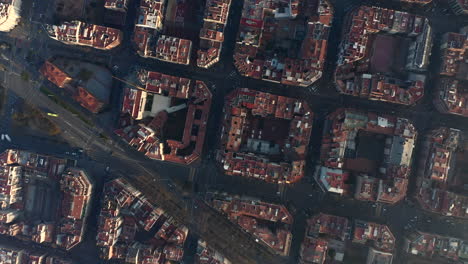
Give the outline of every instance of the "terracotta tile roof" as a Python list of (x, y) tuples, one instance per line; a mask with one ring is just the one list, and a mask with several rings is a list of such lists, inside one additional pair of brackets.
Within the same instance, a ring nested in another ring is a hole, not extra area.
[(441, 77), (438, 83), (438, 94), (434, 101), (437, 108), (440, 112), (455, 114), (464, 116), (468, 116), (468, 108), (467, 104), (468, 98), (468, 93), (462, 88), (464, 82), (468, 80), (468, 35), (450, 32), (443, 35), (441, 47), (442, 53), (442, 64), (440, 70)]
[(78, 88), (78, 92), (73, 98), (82, 106), (88, 110), (93, 113), (97, 113), (101, 111), (104, 106), (104, 103), (102, 102), (97, 98), (85, 89), (83, 87), (79, 86)]
[[(425, 77), (420, 72), (427, 69), (429, 56), (432, 43), (432, 30), (427, 19), (422, 18), (409, 13), (375, 7), (362, 6), (350, 12), (339, 51), (338, 60), (338, 66), (335, 73), (335, 79), (338, 91), (345, 94), (369, 98), (371, 100), (384, 101), (407, 105), (411, 105), (423, 98)], [(383, 32), (394, 34), (399, 33), (415, 38), (409, 48), (410, 50), (405, 69), (416, 72), (409, 75), (408, 80), (403, 80), (388, 77), (387, 72), (393, 69), (386, 69), (392, 63), (390, 55), (393, 48), (399, 46), (391, 36), (379, 34)], [(378, 52), (385, 49), (387, 53)]]
[(143, 27), (155, 29), (159, 30), (161, 29), (164, 16), (164, 10), (165, 0), (140, 0), (140, 6), (138, 10), (138, 15), (136, 25), (136, 27)]
[(343, 241), (347, 238), (348, 226), (349, 222), (347, 218), (321, 213), (320, 213), (307, 220), (307, 228), (306, 232), (307, 236), (316, 237), (323, 235), (336, 239)]
[(70, 82), (73, 79), (54, 64), (50, 62), (47, 60), (40, 69), (40, 73), (51, 82), (57, 86), (61, 88), (64, 88), (66, 84)]
[(455, 159), (460, 153), (460, 148), (464, 142), (462, 134), (459, 130), (442, 127), (430, 132), (427, 136), (424, 143), (424, 151), (420, 158), (421, 170), (418, 170), (418, 179), (417, 183), (419, 189), (416, 196), (423, 209), (436, 213), (451, 216), (466, 218), (468, 217), (468, 196), (452, 192), (451, 188), (459, 185), (453, 180), (457, 169), (453, 164), (458, 164)]
[(65, 22), (60, 25), (47, 25), (47, 30), (51, 38), (69, 44), (89, 46), (94, 48), (106, 50), (112, 49), (120, 45), (124, 34), (119, 30), (112, 28), (76, 21), (72, 21), (70, 22)]
[(366, 221), (356, 220), (354, 224), (354, 229), (353, 242), (365, 244), (371, 242), (373, 246), (378, 249), (383, 251), (390, 252), (395, 248), (395, 238), (393, 234), (390, 230), (388, 226)]
[[(139, 261), (144, 264), (163, 263), (160, 261), (167, 260), (179, 261), (184, 255), (183, 246), (188, 234), (188, 228), (176, 225), (172, 219), (160, 208), (150, 203), (142, 193), (137, 190), (129, 183), (120, 178), (105, 184), (103, 194), (102, 205), (98, 223), (98, 232), (96, 237), (97, 245), (100, 249), (102, 253), (102, 258), (108, 260), (124, 260), (127, 262), (131, 262), (138, 257)], [(135, 244), (135, 236), (144, 230), (147, 232), (151, 230), (156, 231), (154, 238), (147, 240), (143, 243)]]
[(300, 258), (300, 263), (303, 264), (309, 263), (320, 264), (324, 264), (325, 262), (327, 252), (328, 248), (328, 242), (323, 239), (310, 237), (306, 237), (301, 245)]
[[(74, 247), (81, 242), (83, 235), (86, 218), (86, 211), (88, 207), (92, 190), (92, 184), (86, 173), (79, 169), (67, 167), (67, 160), (56, 158), (49, 156), (18, 150), (7, 150), (0, 155), (0, 193), (3, 198), (0, 204), (2, 211), (0, 215), (0, 222), (1, 224), (0, 233), (12, 236), (21, 236), (27, 240), (31, 240), (38, 243), (51, 243), (68, 250)], [(24, 209), (24, 194), (23, 187), (27, 187), (30, 180), (30, 176), (39, 175), (45, 179), (60, 183), (61, 197), (58, 210), (53, 212), (56, 220), (46, 223), (26, 224), (17, 221), (17, 217), (21, 214)]]
[[(330, 5), (325, 0), (309, 1), (308, 5), (304, 5), (305, 13), (313, 14), (307, 22), (305, 37), (297, 56), (302, 59), (297, 59), (287, 54), (279, 56), (271, 56), (260, 43), (267, 43), (271, 40), (281, 38), (275, 36), (287, 19), (294, 19), (298, 13), (300, 1), (246, 0), (244, 4), (234, 57), (235, 66), (241, 74), (249, 77), (298, 86), (309, 86), (321, 77), (325, 59), (329, 30), (331, 23), (333, 11)], [(295, 27), (293, 21), (288, 26)]]
[(199, 34), (200, 40), (200, 48), (197, 52), (197, 66), (205, 68), (208, 68), (218, 62), (224, 40), (224, 31), (228, 16), (231, 3), (231, 0), (208, 0), (205, 5), (204, 22), (203, 26)]
[(405, 249), (408, 253), (429, 258), (441, 257), (453, 261), (458, 261), (461, 255), (465, 256), (468, 245), (467, 242), (457, 238), (444, 236), (416, 231), (408, 236), (405, 240)]
[(96, 97), (90, 92), (83, 87), (77, 85), (76, 80), (72, 78), (50, 61), (46, 61), (40, 70), (41, 74), (54, 84), (61, 88), (65, 88), (69, 95), (83, 107), (89, 111), (93, 113), (97, 113), (101, 111), (104, 107), (105, 103)]
[(192, 41), (185, 39), (178, 38), (164, 35), (160, 35), (157, 41), (154, 51), (154, 56), (150, 56), (157, 59), (169, 62), (188, 65), (190, 61), (190, 57), (192, 46)]
[[(221, 136), (223, 148), (217, 158), (222, 164), (226, 174), (257, 178), (269, 182), (280, 183), (284, 182), (289, 183), (296, 182), (302, 178), (304, 173), (305, 157), (312, 129), (313, 115), (307, 103), (300, 100), (256, 91), (243, 88), (234, 91), (226, 97), (225, 110), (225, 115), (223, 123), (223, 132)], [(254, 153), (241, 149), (253, 144), (262, 145), (263, 138), (277, 142), (277, 146), (287, 157), (278, 162), (271, 162), (269, 158), (268, 149), (264, 149), (265, 153)], [(261, 122), (269, 122), (270, 118), (283, 119), (286, 123), (279, 125), (272, 123), (271, 127), (282, 126), (283, 135), (279, 137), (267, 129), (262, 129)]]
[[(339, 176), (343, 173), (349, 173), (356, 178), (356, 187), (354, 195), (359, 200), (376, 201), (393, 204), (403, 199), (406, 195), (408, 181), (411, 165), (411, 159), (417, 134), (414, 127), (408, 120), (387, 115), (378, 115), (371, 112), (367, 113), (349, 109), (339, 109), (328, 116), (327, 125), (322, 139), (321, 154), (322, 167), (317, 167), (316, 178), (324, 190), (346, 194), (346, 188), (345, 181), (351, 176), (345, 177)], [(356, 156), (356, 141), (360, 132), (379, 134), (385, 138), (383, 160), (379, 165), (367, 158)], [(335, 177), (327, 176), (329, 167), (341, 173), (334, 172)], [(360, 173), (368, 173), (369, 177), (355, 176)], [(371, 170), (362, 171), (363, 167)], [(333, 186), (329, 184), (333, 181)]]
[[(214, 208), (226, 214), (230, 220), (238, 224), (245, 230), (264, 242), (272, 248), (279, 254), (285, 256), (289, 255), (289, 251), (291, 243), (292, 235), (288, 228), (293, 222), (293, 217), (285, 207), (281, 205), (271, 204), (255, 200), (241, 199), (237, 199), (229, 197), (214, 197), (210, 202)], [(268, 221), (274, 223), (278, 226), (275, 233), (266, 226), (262, 221)]]
[[(202, 151), (206, 132), (206, 128), (211, 102), (211, 93), (207, 86), (201, 81), (193, 81), (189, 79), (162, 74), (157, 72), (142, 71), (135, 73), (133, 77), (142, 81), (139, 91), (133, 87), (127, 87), (124, 91), (124, 96), (122, 108), (123, 120), (126, 120), (125, 116), (130, 115), (133, 121), (125, 122), (121, 122), (123, 127), (116, 130), (115, 132), (138, 150), (145, 153), (149, 158), (184, 164), (189, 164), (199, 159)], [(162, 132), (166, 126), (169, 111), (173, 108), (178, 108), (182, 109), (187, 108), (187, 113), (182, 138), (178, 140), (165, 139)], [(144, 113), (148, 96), (153, 96), (158, 95), (162, 97), (185, 99), (183, 104), (164, 109), (152, 114), (149, 118), (144, 119)]]

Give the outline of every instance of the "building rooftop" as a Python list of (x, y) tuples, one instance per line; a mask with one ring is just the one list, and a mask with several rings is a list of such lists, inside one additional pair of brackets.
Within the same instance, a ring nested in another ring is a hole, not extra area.
[(7, 245), (0, 245), (0, 263), (5, 264), (72, 264), (72, 261), (66, 260), (61, 258), (50, 256), (44, 253), (34, 252), (34, 253), (27, 250)]
[(326, 191), (341, 194), (345, 194), (349, 192), (348, 187), (345, 183), (349, 178), (349, 173), (344, 171), (340, 169), (325, 167), (321, 167), (317, 170), (319, 170), (319, 179), (321, 183), (321, 187)]
[[(167, 9), (166, 11), (166, 0), (149, 1), (151, 0), (145, 0), (140, 3), (138, 11), (138, 15), (134, 30), (133, 41), (138, 53), (142, 56), (156, 59), (172, 63), (189, 65), (192, 51), (192, 39), (186, 39), (186, 34), (182, 34), (185, 19), (183, 14), (188, 13), (186, 9), (189, 5), (183, 1), (179, 1), (173, 5), (172, 3), (167, 4)], [(205, 6), (205, 10), (203, 18), (203, 25), (199, 33), (200, 41), (197, 52), (197, 66), (205, 68), (208, 68), (218, 62), (224, 39), (224, 30), (228, 17), (231, 0), (207, 0)], [(171, 34), (176, 30), (179, 34)]]
[(11, 248), (9, 247), (3, 246), (1, 247), (0, 248), (0, 262), (6, 264), (15, 264), (27, 261), (28, 260), (28, 256), (25, 250)]
[[(40, 73), (51, 82), (60, 88), (64, 88), (73, 99), (83, 107), (92, 113), (97, 113), (101, 111), (108, 102), (109, 93), (102, 92), (102, 90), (110, 89), (111, 83), (102, 78), (93, 76), (90, 81), (72, 77), (54, 62), (47, 60), (40, 69)], [(92, 73), (91, 74), (97, 73), (97, 70)], [(77, 67), (80, 65), (73, 65)], [(80, 69), (84, 72), (83, 68)]]
[[(351, 260), (345, 258), (345, 254), (349, 245), (350, 240), (353, 242), (365, 245), (369, 247), (369, 252), (366, 264), (391, 264), (393, 259), (392, 251), (394, 250), (396, 241), (394, 236), (388, 226), (370, 222), (355, 220), (353, 228), (348, 224), (350, 223), (347, 218), (329, 214), (319, 213), (307, 220), (307, 225), (304, 239), (300, 251), (299, 264), (306, 264), (345, 263), (351, 262)], [(351, 236), (351, 229), (353, 232)]]
[(395, 247), (395, 238), (388, 226), (359, 220), (355, 220), (354, 227), (353, 242), (365, 244), (371, 243), (373, 247), (379, 250), (387, 252), (391, 252)]
[(304, 175), (305, 160), (313, 123), (313, 114), (305, 101), (242, 88), (233, 91), (225, 98), (224, 117), (221, 138), (221, 148), (217, 158), (226, 174), (231, 175), (255, 178), (269, 182), (278, 183), (291, 183), (299, 181)]
[[(413, 105), (423, 97), (424, 91), (425, 75), (421, 74), (427, 69), (432, 43), (432, 30), (427, 19), (409, 13), (375, 7), (362, 6), (349, 13), (339, 50), (335, 79), (337, 89), (341, 93), (367, 98), (371, 100), (383, 101), (407, 105)], [(406, 38), (394, 37), (393, 34), (404, 34)], [(401, 49), (408, 50), (408, 54), (402, 53)]]
[(71, 76), (70, 76), (59, 68), (54, 64), (47, 60), (40, 69), (40, 72), (44, 77), (57, 86), (61, 88), (64, 88), (66, 84), (70, 82), (72, 80)]
[[(411, 167), (411, 160), (417, 133), (414, 127), (408, 120), (388, 115), (379, 115), (371, 112), (367, 113), (351, 109), (339, 109), (328, 116), (325, 125), (324, 135), (322, 139), (321, 158), (322, 166), (316, 169), (315, 178), (323, 190), (337, 193), (343, 195), (350, 194), (349, 190), (355, 189), (354, 196), (359, 200), (383, 202), (393, 204), (403, 199), (406, 195), (409, 174)], [(352, 178), (356, 179), (354, 188), (349, 183)]]
[(105, 8), (113, 10), (122, 12), (126, 12), (128, 7), (129, 1), (130, 0), (105, 0), (104, 6)]
[(443, 113), (449, 113), (464, 116), (468, 116), (468, 108), (467, 104), (468, 98), (468, 91), (465, 89), (464, 84), (468, 79), (468, 28), (461, 29), (461, 33), (448, 32), (443, 35), (441, 47), (442, 55), (442, 64), (440, 68), (440, 78), (438, 84), (438, 93), (434, 100), (437, 109)]
[(228, 18), (231, 0), (208, 0), (205, 5), (204, 20), (203, 26), (199, 33), (200, 41), (200, 48), (197, 52), (197, 67), (209, 68), (210, 67), (219, 61), (223, 42), (224, 40), (224, 31)]
[[(0, 180), (0, 192), (3, 198), (0, 204), (2, 211), (0, 215), (1, 234), (20, 237), (25, 240), (31, 240), (37, 243), (50, 243), (69, 250), (81, 242), (83, 237), (93, 184), (87, 174), (80, 169), (69, 167), (69, 161), (53, 157), (20, 150), (9, 149), (0, 154), (1, 171)], [(58, 208), (49, 205), (51, 196), (56, 194), (54, 188), (46, 188), (33, 194), (24, 191), (33, 188), (38, 189), (37, 177), (45, 181), (60, 182), (60, 202)], [(28, 215), (27, 219), (19, 217), (24, 215)]]
[(197, 253), (196, 257), (195, 264), (231, 264), (231, 262), (218, 252), (210, 248), (205, 241), (199, 239), (198, 242), (197, 249)]
[(80, 243), (83, 237), (85, 228), (85, 218), (87, 217), (91, 200), (92, 189), (93, 185), (88, 175), (82, 170), (75, 168), (69, 168), (63, 176), (60, 182), (60, 186), (62, 194), (63, 195), (60, 208), (61, 214), (61, 219), (57, 227), (59, 231), (56, 240), (56, 244), (68, 250), (74, 247)]
[(88, 24), (80, 21), (72, 21), (70, 22), (65, 22), (60, 25), (48, 25), (46, 26), (49, 36), (54, 39), (62, 42), (66, 44), (79, 45), (92, 47), (98, 49), (107, 50), (112, 49), (120, 45), (124, 34), (119, 30), (112, 28), (92, 24)]
[(0, 31), (7, 32), (11, 31), (18, 23), (21, 17), (20, 12), (21, 14), (21, 0), (2, 0), (0, 4)]
[[(219, 211), (223, 212), (233, 222), (239, 225), (245, 230), (250, 233), (273, 249), (279, 254), (285, 256), (289, 255), (292, 237), (290, 227), (293, 222), (293, 217), (285, 207), (281, 205), (267, 203), (247, 198), (235, 198), (227, 196), (216, 196), (209, 199), (213, 207)], [(271, 230), (268, 224), (265, 224), (266, 221), (276, 225), (276, 231)]]
[[(336, 263), (341, 263), (343, 260), (346, 240), (349, 238), (349, 232), (348, 219), (337, 216), (320, 213), (307, 220), (307, 225), (304, 239), (301, 245), (299, 263), (302, 264), (309, 264), (313, 263), (318, 264), (322, 264), (336, 261)], [(333, 257), (330, 256), (329, 251), (330, 250), (334, 251), (335, 253)]]
[(325, 263), (328, 246), (328, 241), (324, 239), (317, 238), (311, 237), (305, 237), (303, 242), (301, 246), (300, 255), (300, 264), (314, 263), (315, 264), (321, 264)]
[(149, 56), (163, 61), (180, 64), (188, 65), (190, 62), (190, 57), (192, 46), (192, 41), (185, 39), (163, 35), (160, 35), (157, 40), (155, 46), (150, 48)]
[(464, 87), (464, 85), (461, 81), (454, 79), (446, 78), (442, 77), (438, 83), (438, 94), (436, 95), (435, 102), (436, 107), (440, 112), (444, 113), (448, 113), (455, 114), (463, 116), (468, 116), (468, 93)]
[(430, 258), (434, 258), (438, 257), (447, 259), (453, 261), (457, 261), (462, 256), (466, 259), (466, 252), (468, 252), (468, 246), (467, 242), (457, 238), (442, 236), (434, 234), (419, 232), (421, 231), (416, 231), (405, 238), (405, 243), (404, 247), (407, 252), (411, 254), (416, 255), (423, 257)]
[(380, 251), (373, 248), (369, 248), (369, 251), (368, 256), (366, 262), (366, 264), (392, 264), (393, 260), (393, 255), (392, 253)]
[(323, 235), (331, 238), (344, 241), (347, 238), (349, 230), (348, 221), (346, 218), (327, 214), (321, 213), (314, 216), (307, 221), (307, 228), (306, 232), (307, 236), (316, 237), (323, 236)]
[[(190, 62), (192, 47), (192, 41), (190, 40), (162, 34), (165, 11), (165, 0), (144, 0), (140, 2), (137, 20), (135, 24), (133, 41), (138, 53), (142, 56), (156, 59), (172, 63), (188, 65)], [(169, 10), (172, 12), (175, 10)]]
[[(159, 207), (151, 203), (137, 190), (128, 182), (120, 178), (104, 184), (104, 196), (102, 200), (102, 206), (98, 222), (97, 246), (101, 249), (101, 258), (107, 260), (124, 260), (131, 263), (166, 263), (163, 261), (180, 261), (183, 256), (183, 246), (188, 235), (188, 228), (179, 225)], [(142, 241), (142, 237), (151, 238)], [(138, 231), (139, 236), (135, 235)]]
[[(278, 0), (246, 0), (243, 7), (234, 56), (234, 62), (237, 69), (241, 74), (248, 77), (297, 86), (309, 86), (321, 77), (325, 61), (328, 39), (333, 13), (332, 8), (326, 0), (296, 0), (292, 1)], [(300, 40), (296, 45), (288, 45), (286, 39)], [(306, 25), (302, 24), (302, 20), (307, 21)], [(268, 45), (261, 45), (261, 43), (268, 43)], [(302, 18), (297, 20), (294, 18)]]
[(136, 27), (142, 27), (154, 29), (159, 30), (162, 28), (162, 23), (164, 19), (164, 12), (165, 0), (142, 0), (139, 7), (138, 11), (138, 15), (136, 23)]
[(464, 139), (460, 130), (442, 127), (431, 131), (426, 137), (424, 143), (424, 150), (420, 158), (421, 169), (418, 170), (417, 179), (418, 190), (416, 196), (423, 209), (448, 216), (462, 217), (464, 218), (468, 217), (468, 196), (455, 192), (463, 182), (459, 182), (459, 178), (464, 178), (459, 169), (463, 164), (458, 162), (464, 159), (463, 153)]
[(150, 158), (184, 164), (189, 164), (200, 158), (203, 148), (212, 95), (207, 86), (202, 81), (194, 81), (184, 78), (167, 75), (161, 73), (142, 70), (131, 74), (129, 78), (139, 84), (125, 87), (120, 126), (115, 132), (131, 145)]
[(455, 13), (455, 14), (462, 15), (467, 15), (468, 13), (468, 1), (466, 0), (450, 0), (449, 3)]

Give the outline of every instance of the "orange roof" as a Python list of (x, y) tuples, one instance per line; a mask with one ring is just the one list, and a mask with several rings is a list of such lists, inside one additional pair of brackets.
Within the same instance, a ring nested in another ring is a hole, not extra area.
[(79, 86), (77, 92), (77, 94), (72, 98), (75, 100), (82, 106), (88, 110), (93, 113), (97, 113), (103, 108), (104, 104), (104, 103), (100, 101), (94, 96), (85, 89), (83, 87)]
[(48, 61), (46, 61), (40, 69), (40, 73), (45, 77), (51, 82), (55, 84), (57, 86), (61, 88), (63, 88), (72, 78), (52, 63)]

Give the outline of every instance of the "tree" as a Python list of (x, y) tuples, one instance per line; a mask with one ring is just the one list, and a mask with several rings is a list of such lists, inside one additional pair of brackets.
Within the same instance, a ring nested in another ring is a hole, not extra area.
[(27, 81), (31, 80), (30, 79), (29, 73), (25, 71), (22, 71), (20, 76), (22, 80)]

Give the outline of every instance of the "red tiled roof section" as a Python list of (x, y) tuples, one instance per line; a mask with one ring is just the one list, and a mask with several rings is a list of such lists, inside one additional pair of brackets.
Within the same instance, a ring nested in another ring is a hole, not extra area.
[(458, 238), (438, 235), (430, 233), (425, 233), (420, 231), (416, 231), (406, 237), (405, 242), (405, 249), (408, 253), (424, 257), (435, 260), (436, 259), (445, 259), (445, 261), (454, 262), (458, 262), (462, 256), (461, 252), (465, 250), (467, 241)]
[(354, 225), (354, 229), (353, 242), (365, 244), (371, 242), (375, 248), (383, 251), (390, 252), (395, 248), (395, 238), (393, 234), (387, 225), (381, 225), (376, 223), (356, 220)]
[[(338, 57), (337, 67), (335, 73), (335, 81), (339, 92), (350, 95), (364, 97), (369, 99), (407, 105), (413, 105), (423, 97), (425, 80), (424, 72), (428, 66), (430, 50), (432, 43), (432, 29), (427, 19), (409, 13), (376, 7), (361, 6), (350, 12), (348, 16)], [(392, 55), (402, 46), (399, 38), (392, 37), (399, 33), (414, 38), (408, 48), (410, 49), (405, 66), (398, 61), (401, 60)], [(400, 71), (412, 71), (407, 80), (388, 77), (387, 72), (393, 71), (392, 67)]]
[(99, 49), (107, 50), (112, 49), (120, 45), (123, 37), (122, 31), (112, 28), (93, 24), (89, 24), (79, 21), (72, 21), (70, 22), (65, 22), (59, 25), (48, 25), (47, 28), (50, 37), (57, 40), (68, 44), (88, 46)]
[(59, 68), (55, 65), (47, 60), (40, 69), (40, 73), (51, 82), (55, 84), (57, 86), (61, 88), (64, 88), (66, 84), (70, 82), (72, 78)]
[[(124, 91), (124, 95), (122, 109), (123, 116), (121, 121), (123, 128), (117, 129), (115, 132), (138, 150), (145, 153), (149, 158), (184, 164), (189, 164), (200, 159), (206, 133), (206, 128), (212, 97), (211, 92), (204, 82), (191, 80), (190, 79), (167, 75), (158, 72), (143, 71), (135, 73), (139, 79), (143, 80), (142, 84), (143, 88), (137, 89), (127, 87)], [(144, 120), (143, 115), (147, 97), (154, 95), (185, 100), (182, 104), (171, 106), (174, 108), (187, 109), (182, 136), (180, 140), (166, 139), (162, 133), (167, 124), (168, 117), (166, 111), (170, 111), (170, 109), (162, 110), (157, 113), (153, 113), (150, 117)], [(130, 115), (131, 120), (125, 119), (125, 114)]]
[(178, 38), (164, 35), (160, 35), (157, 42), (155, 49), (155, 58), (165, 61), (180, 64), (188, 65), (190, 61), (190, 56), (192, 48), (192, 40)]
[[(245, 0), (244, 3), (234, 56), (234, 62), (237, 69), (241, 74), (248, 77), (297, 86), (310, 86), (321, 77), (324, 66), (329, 32), (333, 14), (333, 10), (330, 4), (324, 0), (300, 1)], [(294, 20), (301, 13), (309, 15), (305, 20), (306, 24), (305, 36), (297, 55), (292, 56), (290, 51), (286, 54), (278, 54), (272, 51), (275, 46), (275, 40), (279, 41), (285, 35), (279, 35), (283, 28), (290, 28), (292, 32), (296, 26)], [(271, 48), (260, 43), (273, 44)], [(299, 12), (300, 8), (304, 12)]]
[[(103, 199), (98, 222), (98, 230), (96, 238), (97, 245), (102, 253), (101, 258), (108, 260), (123, 261), (134, 258), (138, 255), (142, 263), (151, 264), (170, 259), (177, 261), (183, 257), (183, 247), (189, 231), (185, 226), (178, 226), (173, 219), (169, 216), (160, 208), (152, 204), (136, 189), (127, 181), (120, 178), (104, 184)], [(136, 245), (134, 244), (137, 233), (151, 230), (156, 231), (154, 237)]]
[[(264, 242), (276, 251), (279, 255), (288, 255), (291, 243), (292, 236), (291, 232), (286, 228), (293, 224), (293, 217), (285, 207), (281, 205), (271, 204), (255, 200), (223, 198), (215, 198), (211, 201), (214, 208), (226, 214), (229, 219), (239, 225), (248, 232)], [(263, 223), (267, 221), (274, 223), (277, 227), (275, 233)]]
[(90, 93), (85, 89), (83, 87), (79, 86), (77, 89), (78, 93), (74, 96), (73, 97), (79, 104), (88, 110), (93, 113), (97, 113), (101, 111), (104, 105), (104, 103), (102, 102)]
[[(221, 136), (222, 148), (217, 158), (222, 164), (226, 174), (257, 178), (268, 182), (279, 183), (291, 183), (299, 181), (304, 176), (305, 158), (311, 134), (313, 119), (313, 114), (305, 101), (242, 88), (232, 92), (225, 98), (225, 117), (223, 121), (223, 132)], [(270, 150), (265, 149), (266, 153), (253, 154), (248, 151), (241, 149), (251, 144), (263, 145), (262, 140), (268, 140), (275, 143), (276, 148), (287, 156), (278, 162), (270, 162), (269, 155)], [(271, 123), (271, 125), (265, 125), (269, 129), (263, 129), (262, 122)], [(270, 128), (277, 129), (276, 133), (269, 130)]]
[[(332, 169), (336, 174), (341, 175), (341, 170), (348, 172), (355, 178), (355, 190), (354, 197), (360, 200), (381, 202), (393, 204), (403, 199), (407, 192), (408, 179), (411, 169), (411, 162), (417, 133), (412, 123), (408, 120), (388, 115), (380, 115), (370, 112), (363, 112), (352, 109), (339, 109), (327, 116), (331, 127), (324, 132), (322, 139), (321, 158), (322, 166), (318, 166), (315, 177), (323, 190), (337, 193), (346, 194), (343, 186), (347, 187), (343, 179), (332, 185), (332, 178), (326, 173)], [(376, 161), (369, 157), (358, 156), (359, 148), (357, 144), (360, 135), (379, 135), (385, 140), (382, 151), (383, 159)], [(369, 176), (359, 176), (360, 172)]]
[(328, 241), (320, 238), (306, 237), (301, 245), (300, 258), (300, 264), (306, 264), (310, 263), (319, 264), (325, 264), (326, 255), (328, 250)]
[(468, 81), (468, 35), (465, 33), (459, 33), (449, 32), (443, 35), (441, 44), (442, 56), (442, 64), (440, 70), (440, 77), (437, 85), (438, 87), (438, 93), (434, 100), (434, 102), (438, 110), (443, 113), (449, 113), (468, 117), (468, 93), (464, 86), (465, 82)]
[(346, 237), (348, 230), (348, 226), (349, 222), (347, 218), (342, 217), (328, 214), (320, 213), (307, 220), (307, 229), (306, 231), (308, 236), (319, 236), (320, 234), (329, 236), (330, 237), (344, 241)]

